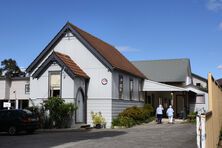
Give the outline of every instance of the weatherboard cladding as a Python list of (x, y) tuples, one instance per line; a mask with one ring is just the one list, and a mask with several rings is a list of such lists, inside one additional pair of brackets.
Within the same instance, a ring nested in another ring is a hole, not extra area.
[(147, 77), (141, 72), (129, 61), (116, 49), (112, 46), (107, 43), (84, 31), (79, 28), (68, 22), (61, 30), (57, 35), (47, 46), (40, 54), (31, 64), (28, 68), (27, 71), (30, 72), (34, 69), (39, 62), (40, 61), (42, 60), (45, 55), (46, 54), (51, 50), (54, 45), (52, 44), (56, 44), (61, 37), (62, 36), (63, 36), (66, 31), (69, 30), (74, 34), (81, 37), (78, 38), (85, 40), (84, 42), (86, 41), (95, 51), (94, 55), (99, 54), (96, 58), (100, 58), (100, 61), (104, 61), (103, 64), (107, 64), (107, 63), (111, 65), (112, 69), (114, 69), (126, 72), (138, 77), (145, 79)]
[(189, 59), (171, 59), (167, 60), (161, 60), (135, 61), (131, 62), (151, 80), (159, 82), (186, 82), (187, 76), (191, 76), (191, 71)]

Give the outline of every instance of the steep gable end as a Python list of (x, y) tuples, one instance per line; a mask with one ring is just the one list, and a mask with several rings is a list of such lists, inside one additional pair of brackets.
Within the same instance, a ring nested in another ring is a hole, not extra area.
[(39, 78), (52, 63), (55, 62), (59, 64), (73, 79), (75, 76), (79, 76), (84, 78), (89, 79), (89, 77), (75, 62), (67, 55), (57, 52), (53, 52), (43, 63), (35, 72), (33, 75), (34, 78)]
[(26, 71), (28, 72), (32, 72), (37, 66), (52, 49), (59, 41), (64, 35), (67, 30), (71, 31), (71, 32), (79, 38), (79, 40), (85, 40), (81, 42), (87, 42), (83, 45), (88, 46), (89, 51), (91, 52), (106, 66), (111, 70), (116, 69), (114, 70), (119, 70), (130, 74), (144, 79), (147, 77), (141, 72), (129, 61), (116, 49), (112, 46), (107, 43), (84, 31), (79, 28), (68, 22), (61, 30), (56, 36), (46, 47), (39, 55), (30, 65), (27, 69)]
[(146, 78), (146, 76), (141, 72), (129, 61), (115, 48), (107, 43), (88, 33), (70, 23), (68, 24), (81, 35), (91, 46), (95, 49), (111, 64), (113, 68), (119, 70), (124, 71), (131, 74), (142, 78)]

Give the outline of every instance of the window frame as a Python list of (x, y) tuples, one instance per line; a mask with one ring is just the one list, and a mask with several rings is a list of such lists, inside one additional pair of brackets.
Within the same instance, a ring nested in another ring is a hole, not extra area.
[(30, 94), (30, 84), (25, 84), (25, 94)]
[(119, 79), (118, 83), (119, 81), (118, 85), (119, 99), (123, 99), (124, 83), (123, 75), (119, 75)]
[(145, 101), (143, 97), (142, 86), (142, 80), (138, 80), (138, 93), (139, 101)]
[[(62, 78), (61, 73), (62, 75), (61, 71), (49, 71), (48, 74), (48, 96), (51, 97), (61, 97), (62, 95)], [(51, 88), (51, 75), (59, 75), (60, 79), (60, 84), (59, 89), (56, 89), (60, 91), (58, 96), (53, 96), (53, 92), (52, 94), (51, 90), (52, 92)]]
[(134, 83), (133, 78), (129, 78), (129, 99), (132, 100), (133, 98), (133, 97)]

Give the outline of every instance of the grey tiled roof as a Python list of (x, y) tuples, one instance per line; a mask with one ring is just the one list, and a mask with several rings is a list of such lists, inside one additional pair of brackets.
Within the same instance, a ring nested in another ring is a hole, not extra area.
[(138, 61), (132, 61), (133, 64), (144, 74), (145, 74), (148, 79), (159, 82), (185, 82), (187, 77), (187, 76), (191, 77), (191, 71), (190, 60), (188, 59), (169, 59), (165, 60), (156, 60)]

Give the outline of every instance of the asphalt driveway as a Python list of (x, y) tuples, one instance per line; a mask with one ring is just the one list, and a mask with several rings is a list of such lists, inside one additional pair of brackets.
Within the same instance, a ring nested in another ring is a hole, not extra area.
[(5, 148), (10, 148), (14, 147), (19, 148), (46, 148), (50, 147), (57, 148), (73, 148), (71, 147), (80, 148), (196, 148), (195, 139), (195, 125), (189, 124), (164, 124), (158, 125), (154, 123), (145, 124), (128, 129), (106, 129), (86, 131), (73, 131), (51, 132), (38, 132), (32, 135), (21, 134), (16, 136), (9, 136), (3, 133), (0, 134), (0, 147)]

